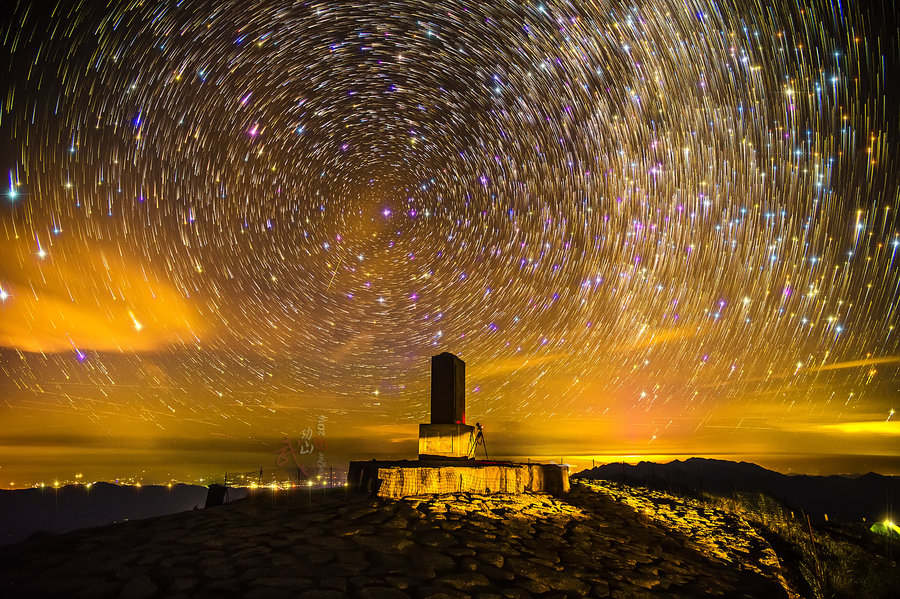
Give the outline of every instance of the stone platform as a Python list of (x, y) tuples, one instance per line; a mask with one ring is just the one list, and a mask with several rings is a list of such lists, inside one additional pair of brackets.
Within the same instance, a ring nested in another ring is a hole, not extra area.
[(558, 495), (569, 491), (568, 466), (555, 464), (532, 464), (476, 460), (456, 461), (423, 460), (381, 461), (372, 460), (367, 462), (357, 461), (350, 463), (348, 478), (350, 486), (382, 497), (399, 498), (416, 495), (465, 492), (484, 494), (500, 493), (515, 494), (526, 492), (541, 492)]

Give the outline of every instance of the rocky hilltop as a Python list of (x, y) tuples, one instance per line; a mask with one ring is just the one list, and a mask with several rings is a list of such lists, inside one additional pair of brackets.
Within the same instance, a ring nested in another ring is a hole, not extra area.
[(246, 499), (219, 507), (51, 536), (40, 536), (0, 549), (0, 596), (142, 597), (217, 596), (329, 598), (552, 597), (792, 597), (779, 573), (778, 556), (754, 530), (711, 508), (684, 508), (672, 522), (645, 513), (655, 508), (633, 500), (624, 489), (609, 483), (581, 483), (560, 499), (540, 494), (504, 495), (445, 494), (389, 500), (343, 491), (258, 491)]
[(815, 520), (824, 522), (826, 513), (831, 519), (849, 522), (881, 519), (886, 513), (886, 498), (900, 497), (900, 477), (879, 475), (874, 473), (854, 476), (840, 475), (825, 476), (787, 475), (772, 471), (752, 463), (699, 458), (691, 458), (683, 461), (677, 460), (664, 464), (645, 462), (629, 465), (619, 463), (607, 464), (579, 472), (575, 477), (586, 479), (599, 479), (618, 482), (631, 486), (639, 485), (668, 490), (678, 494), (701, 495), (705, 493), (727, 496), (742, 492), (765, 493), (791, 509), (802, 510)]

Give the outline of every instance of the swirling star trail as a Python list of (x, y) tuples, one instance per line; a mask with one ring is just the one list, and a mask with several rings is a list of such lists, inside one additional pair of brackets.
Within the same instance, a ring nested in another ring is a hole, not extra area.
[(6, 186), (0, 214), (0, 345), (2, 485), (24, 484), (78, 467), (108, 478), (143, 463), (157, 476), (192, 476), (208, 467), (252, 469), (284, 435), (293, 435), (322, 413), (329, 417), (330, 459), (414, 453), (415, 423), (427, 420), (428, 356), (450, 350), (468, 362), (468, 412), (482, 420), (508, 454), (846, 453), (895, 456), (900, 350), (898, 344), (897, 93), (891, 89), (898, 48), (893, 9), (803, 1), (771, 6), (743, 0), (616, 2), (116, 2), (15, 3), (0, 31), (9, 69), (0, 117)]

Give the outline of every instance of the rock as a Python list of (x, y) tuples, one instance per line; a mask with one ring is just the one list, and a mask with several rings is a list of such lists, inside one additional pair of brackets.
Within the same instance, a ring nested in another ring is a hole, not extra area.
[(344, 577), (348, 578), (357, 574), (362, 570), (364, 570), (367, 566), (362, 568), (356, 567), (351, 563), (331, 563), (327, 564), (318, 570), (318, 575), (323, 577), (328, 576)]
[(479, 564), (477, 568), (478, 572), (486, 576), (490, 579), (495, 581), (506, 582), (514, 580), (515, 576), (512, 572), (487, 564)]
[(543, 583), (560, 575), (556, 570), (544, 564), (538, 563), (533, 560), (525, 560), (517, 558), (507, 560), (506, 568), (515, 574)]
[(386, 576), (385, 581), (393, 587), (403, 590), (408, 589), (412, 586), (413, 580), (407, 577), (401, 576)]
[(260, 586), (289, 589), (305, 589), (313, 585), (312, 584), (311, 580), (305, 578), (284, 576), (278, 576), (272, 577), (261, 578), (256, 580), (256, 585)]
[(292, 596), (289, 590), (269, 587), (257, 587), (245, 593), (244, 597), (248, 599), (286, 599)]
[(331, 534), (341, 537), (351, 537), (361, 535), (370, 535), (374, 533), (376, 529), (371, 525), (360, 525), (352, 524), (354, 525), (336, 527), (332, 529)]
[(103, 577), (95, 576), (87, 576), (82, 578), (69, 580), (67, 582), (71, 588), (80, 589), (90, 589), (98, 585), (104, 584), (107, 580)]
[(178, 578), (185, 577), (190, 577), (194, 574), (194, 570), (186, 567), (176, 567), (166, 568), (156, 568), (156, 576), (157, 580), (162, 579), (169, 582), (173, 581)]
[(542, 594), (549, 591), (551, 589), (546, 585), (532, 579), (523, 579), (517, 583), (524, 589), (531, 593), (538, 594)]
[(504, 564), (504, 557), (500, 554), (495, 552), (489, 551), (481, 551), (477, 553), (477, 558), (482, 561), (497, 568), (502, 568)]
[(414, 561), (424, 570), (433, 570), (436, 572), (446, 572), (454, 569), (456, 565), (453, 559), (436, 551), (430, 550), (422, 550), (416, 552), (413, 556)]
[(144, 575), (130, 580), (123, 585), (119, 595), (123, 599), (140, 599), (152, 597), (157, 593), (158, 589), (148, 575)]
[(476, 551), (470, 548), (466, 547), (450, 547), (452, 548), (445, 549), (444, 553), (453, 557), (474, 556), (476, 555)]
[(480, 588), (486, 588), (490, 587), (490, 582), (486, 576), (475, 572), (466, 572), (462, 573), (454, 573), (445, 575), (438, 578), (438, 583), (449, 586), (461, 591), (468, 591)]
[(359, 599), (410, 599), (410, 595), (396, 588), (380, 587), (368, 587), (359, 591), (355, 596)]
[(349, 579), (349, 583), (353, 588), (357, 589), (361, 589), (370, 586), (378, 585), (380, 582), (378, 579), (371, 576), (354, 576)]
[(197, 579), (195, 578), (185, 576), (183, 577), (176, 578), (167, 590), (167, 593), (172, 593), (186, 591), (193, 589), (198, 583)]
[(357, 571), (364, 570), (368, 565), (368, 563), (363, 552), (358, 550), (352, 551), (341, 551), (336, 554), (337, 560), (341, 563), (346, 564), (350, 564), (356, 567)]
[(152, 552), (143, 555), (137, 560), (137, 564), (142, 565), (150, 564), (159, 562), (163, 555), (157, 552)]
[(636, 589), (623, 590), (618, 589), (611, 591), (610, 595), (612, 599), (651, 599), (655, 596), (652, 592)]
[(413, 541), (401, 536), (393, 536), (382, 537), (374, 536), (365, 536), (356, 538), (356, 543), (363, 548), (380, 553), (399, 553), (403, 551), (407, 548), (414, 545)]
[(301, 593), (296, 597), (299, 599), (342, 599), (347, 596), (343, 593), (335, 590), (323, 589), (311, 589)]
[(329, 536), (322, 536), (308, 539), (310, 544), (323, 549), (328, 552), (333, 554), (340, 551), (351, 550), (354, 546), (352, 542), (348, 539)]
[(543, 552), (531, 551), (531, 555), (528, 559), (533, 563), (553, 569), (561, 569), (556, 565), (559, 563), (559, 559), (558, 555), (550, 555)]
[(471, 557), (464, 557), (460, 559), (457, 559), (457, 563), (459, 564), (458, 569), (462, 571), (476, 571), (478, 566), (482, 563)]
[(419, 589), (419, 594), (422, 599), (469, 599), (470, 595), (450, 589), (437, 587), (426, 587)]
[(550, 589), (569, 593), (573, 593), (582, 596), (586, 596), (591, 587), (587, 584), (571, 574), (560, 573), (560, 575), (545, 581), (544, 582)]
[(510, 588), (501, 590), (502, 596), (511, 599), (531, 599), (532, 595), (528, 592), (523, 589), (515, 588)]
[(140, 577), (148, 574), (151, 568), (148, 564), (144, 566), (126, 566), (118, 568), (114, 572), (114, 576), (123, 583)]
[(234, 578), (235, 574), (232, 568), (225, 566), (215, 566), (217, 567), (206, 568), (203, 572), (206, 577), (215, 580), (229, 580)]
[(337, 510), (339, 514), (349, 521), (357, 520), (369, 515), (378, 513), (378, 508), (367, 506), (363, 506), (358, 508), (341, 509)]
[(196, 563), (196, 559), (186, 555), (179, 555), (177, 556), (164, 558), (159, 563), (162, 567), (167, 568), (188, 565), (192, 566)]
[(329, 577), (322, 578), (322, 586), (326, 588), (337, 590), (343, 593), (346, 593), (348, 584), (347, 579), (348, 578), (331, 576)]
[(453, 536), (445, 532), (438, 532), (434, 532), (423, 535), (419, 540), (423, 544), (442, 549), (445, 549), (459, 545), (459, 541)]
[(643, 573), (638, 570), (634, 572), (629, 578), (629, 582), (644, 589), (650, 589), (660, 585), (659, 577), (648, 573)]
[[(229, 537), (235, 537), (244, 538), (255, 537), (263, 538), (276, 535), (282, 531), (279, 526), (242, 526), (240, 527), (226, 527), (225, 531)], [(221, 539), (217, 539), (221, 542), (217, 546), (225, 546)]]
[(228, 594), (233, 592), (235, 586), (233, 580), (216, 580), (205, 583), (200, 590), (199, 588), (191, 593), (202, 597), (207, 591), (211, 591), (215, 592), (215, 595), (220, 596)]
[(77, 597), (87, 599), (94, 599), (98, 597), (106, 597), (115, 596), (122, 586), (122, 584), (118, 582), (106, 581), (108, 582), (99, 583), (89, 587), (84, 588), (74, 595)]
[(209, 557), (202, 559), (196, 564), (202, 569), (210, 568), (227, 564), (231, 561), (223, 556), (218, 556), (214, 557)]
[(325, 564), (335, 559), (335, 556), (331, 553), (323, 551), (312, 550), (308, 550), (302, 555), (312, 564), (318, 566)]

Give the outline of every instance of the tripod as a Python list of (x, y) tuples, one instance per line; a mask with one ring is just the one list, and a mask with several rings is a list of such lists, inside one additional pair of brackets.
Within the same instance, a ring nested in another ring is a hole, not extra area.
[(474, 438), (469, 452), (474, 459), (477, 449), (478, 445), (481, 445), (484, 451), (486, 461), (490, 459), (487, 452), (486, 447), (483, 431), (483, 427), (480, 423), (476, 423), (477, 433)]

